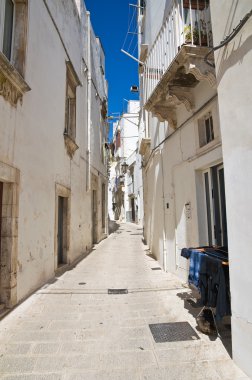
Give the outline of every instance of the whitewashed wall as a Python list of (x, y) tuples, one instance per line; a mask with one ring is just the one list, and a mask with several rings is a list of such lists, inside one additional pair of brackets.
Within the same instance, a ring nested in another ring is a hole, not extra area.
[[(55, 266), (55, 185), (59, 184), (71, 189), (70, 226), (70, 241), (68, 263), (72, 262), (91, 248), (91, 201), (86, 182), (87, 121), (87, 78), (82, 68), (82, 60), (84, 53), (83, 38), (79, 13), (74, 1), (64, 0), (55, 1), (47, 0), (48, 6), (65, 46), (62, 43), (43, 1), (29, 1), (29, 19), (25, 78), (32, 90), (24, 95), (22, 107), (19, 103), (16, 109), (12, 107), (0, 96), (0, 162), (20, 170), (19, 216), (18, 227), (18, 268), (17, 279), (18, 301), (49, 279), (54, 276)], [(76, 142), (79, 147), (71, 161), (67, 154), (63, 135), (65, 123), (66, 67), (66, 62), (70, 59), (82, 84), (77, 89), (77, 113)], [(85, 7), (81, 13), (85, 15)]]
[[(251, 73), (252, 61), (252, 19), (251, 17), (238, 34), (226, 47), (216, 51), (216, 66), (218, 85), (221, 130), (223, 142), (223, 151), (225, 170), (226, 197), (230, 266), (230, 275), (232, 310), (232, 337), (233, 357), (236, 363), (252, 378), (252, 300), (251, 296), (252, 280), (250, 269), (252, 265), (252, 256), (250, 250), (252, 244), (251, 225), (252, 204), (251, 197), (252, 174), (251, 170), (252, 160), (252, 140), (251, 117), (252, 91), (251, 87), (252, 81)], [(226, 0), (219, 3), (211, 2), (214, 44), (215, 46), (238, 25), (240, 21), (251, 9), (251, 0), (246, 0), (239, 2), (231, 2)], [(220, 13), (222, 17), (222, 22), (218, 22)]]
[[(142, 111), (142, 121), (145, 127), (141, 129), (141, 134), (145, 137), (150, 137), (150, 146), (151, 158), (145, 157), (144, 180), (144, 235), (151, 250), (165, 269), (176, 273), (186, 280), (187, 276), (187, 261), (180, 257), (181, 248), (207, 243), (207, 228), (206, 213), (203, 186), (203, 170), (222, 162), (221, 139), (219, 128), (218, 103), (215, 89), (210, 87), (207, 82), (201, 81), (192, 91), (195, 101), (195, 107), (191, 112), (187, 111), (184, 105), (177, 106), (176, 112), (177, 118), (177, 130), (175, 131), (165, 122), (161, 122), (150, 113), (146, 116), (146, 111)], [(165, 19), (172, 2), (168, 0), (151, 0), (146, 3), (145, 17), (139, 19), (142, 24), (141, 42), (148, 45), (149, 52)], [(213, 112), (215, 140), (203, 148), (199, 148), (198, 119), (209, 111)], [(186, 216), (185, 207), (186, 203), (190, 203), (190, 218)], [(167, 140), (156, 149), (155, 149), (165, 138)], [(143, 90), (141, 86), (140, 90), (143, 98)]]
[[(183, 247), (203, 245), (208, 244), (206, 212), (204, 194), (203, 173), (204, 169), (222, 162), (221, 139), (219, 127), (218, 105), (215, 90), (210, 88), (207, 82), (202, 82), (195, 88), (195, 116), (187, 111), (184, 105), (180, 105), (177, 110), (178, 127), (183, 124), (183, 127), (174, 132), (169, 127), (167, 123), (161, 123), (155, 118), (149, 115), (149, 125), (151, 141), (151, 149), (155, 148), (165, 137), (169, 137), (154, 153), (152, 157), (145, 166), (144, 173), (144, 234), (151, 251), (166, 270), (175, 273), (186, 281), (188, 275), (187, 260), (179, 256)], [(214, 128), (215, 140), (206, 146), (199, 148), (198, 119), (211, 110), (214, 121)], [(191, 218), (187, 218), (185, 207), (186, 203), (190, 203), (191, 211)], [(210, 98), (214, 99), (199, 112), (197, 112)]]

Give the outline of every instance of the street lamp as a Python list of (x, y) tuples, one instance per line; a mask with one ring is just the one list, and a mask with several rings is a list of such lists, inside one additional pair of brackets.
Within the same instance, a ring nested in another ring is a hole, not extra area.
[(121, 166), (122, 172), (124, 174), (126, 174), (128, 166), (128, 164), (124, 161)]

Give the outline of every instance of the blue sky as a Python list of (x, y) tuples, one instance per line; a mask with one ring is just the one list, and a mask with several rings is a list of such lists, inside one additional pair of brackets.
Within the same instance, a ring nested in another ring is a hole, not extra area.
[[(95, 33), (101, 40), (105, 51), (106, 61), (106, 75), (109, 85), (109, 114), (125, 111), (127, 102), (122, 99), (137, 99), (139, 95), (130, 92), (131, 85), (138, 84), (138, 64), (120, 51), (123, 45), (128, 28), (128, 23), (131, 19), (134, 8), (130, 7), (130, 16), (129, 13), (129, 3), (135, 4), (137, 0), (84, 0), (87, 8), (91, 13), (91, 20)], [(131, 35), (129, 35), (126, 44), (126, 51), (130, 41)], [(136, 44), (134, 40), (132, 47)]]

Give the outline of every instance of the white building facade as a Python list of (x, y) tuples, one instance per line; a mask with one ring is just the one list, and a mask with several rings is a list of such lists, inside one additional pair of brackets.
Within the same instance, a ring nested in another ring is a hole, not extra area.
[[(224, 187), (221, 181), (223, 174), (223, 164), (216, 83), (214, 70), (203, 61), (212, 44), (209, 2), (199, 2), (200, 6), (188, 2), (159, 0), (148, 2), (144, 11), (139, 16), (141, 35), (139, 59), (145, 64), (140, 65), (140, 82), (142, 109), (142, 120), (143, 126), (140, 142), (140, 152), (143, 157), (144, 203), (144, 236), (151, 250), (165, 270), (171, 271), (186, 280), (188, 273), (188, 263), (180, 254), (183, 247), (218, 244), (226, 245), (226, 235), (225, 226), (217, 235), (214, 230), (215, 225), (225, 225), (225, 218), (220, 219), (220, 209), (224, 207), (217, 198), (215, 205), (208, 195), (212, 183), (214, 183), (216, 194), (224, 195)], [(202, 29), (206, 23), (208, 29)], [(188, 32), (188, 26), (193, 30)], [(197, 40), (193, 41), (194, 36)]]
[(112, 201), (114, 213), (114, 218), (117, 220), (141, 224), (143, 212), (142, 194), (143, 190), (142, 181), (141, 158), (138, 152), (139, 126), (139, 101), (135, 101), (129, 100), (127, 108), (127, 112), (122, 115), (118, 122), (114, 124), (113, 138), (114, 150), (114, 162), (111, 163), (114, 171), (113, 183), (112, 188)]
[[(248, 248), (251, 242), (251, 236), (249, 232), (251, 195), (250, 187), (251, 145), (250, 113), (251, 107), (251, 79), (250, 70), (252, 64), (251, 43), (252, 30), (251, 1), (237, 2), (224, 1), (220, 4), (214, 1), (174, 0), (139, 1), (139, 59), (142, 128), (139, 148), (143, 158), (144, 210), (144, 235), (151, 251), (166, 271), (171, 271), (187, 281), (188, 275), (188, 261), (181, 256), (181, 248), (217, 245), (229, 252), (230, 291), (231, 297), (232, 348), (234, 360), (248, 375), (252, 376), (251, 358), (252, 354), (252, 331), (251, 327), (252, 303), (250, 295), (251, 279), (249, 272), (251, 257)], [(226, 38), (236, 29), (234, 39)], [(222, 40), (222, 45), (213, 53), (212, 47), (220, 45)]]
[[(211, 0), (211, 11), (213, 31), (214, 46), (218, 47), (225, 37), (233, 36), (223, 47), (216, 50), (215, 57), (217, 84), (220, 114), (220, 122), (223, 146), (223, 153), (225, 169), (225, 179), (227, 214), (228, 239), (229, 247), (230, 275), (231, 298), (232, 304), (232, 341), (233, 357), (235, 362), (252, 378), (252, 300), (250, 292), (252, 281), (250, 270), (252, 259), (249, 248), (252, 243), (252, 236), (250, 232), (252, 207), (250, 186), (252, 179), (251, 169), (252, 159), (252, 142), (251, 117), (252, 91), (251, 86), (252, 80), (251, 76), (252, 58), (252, 5), (250, 0), (235, 3), (225, 0), (218, 4)], [(239, 32), (231, 33), (238, 28)], [(221, 23), (219, 17), (221, 13)]]
[[(0, 302), (3, 307), (10, 308), (58, 273), (89, 252), (94, 242), (106, 237), (106, 218), (102, 219), (94, 227), (94, 214), (106, 215), (106, 194), (107, 178), (106, 159), (102, 156), (106, 127), (105, 119), (107, 93), (103, 67), (104, 57), (99, 41), (93, 38), (90, 15), (82, 1), (65, 0), (21, 1), (2, 0), (0, 4), (0, 136), (0, 245), (1, 249)], [(96, 100), (95, 109), (91, 109), (92, 95)], [(99, 140), (94, 134), (94, 126), (99, 131)], [(94, 190), (97, 190), (95, 207), (93, 204)], [(103, 86), (94, 85), (98, 77)], [(95, 62), (91, 56), (97, 54)]]

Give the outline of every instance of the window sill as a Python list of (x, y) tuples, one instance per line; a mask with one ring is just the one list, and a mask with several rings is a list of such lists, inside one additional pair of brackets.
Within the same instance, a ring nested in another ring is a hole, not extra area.
[(71, 157), (69, 158), (73, 158), (75, 152), (79, 147), (76, 143), (67, 133), (66, 131), (64, 134), (64, 138), (67, 151), (68, 155)]
[(16, 107), (19, 100), (22, 105), (23, 95), (32, 89), (29, 86), (23, 78), (5, 56), (1, 51), (0, 53), (0, 95), (2, 95), (6, 101), (8, 101), (12, 106)]
[(219, 137), (214, 138), (213, 140), (206, 144), (201, 147), (198, 147), (196, 153), (199, 154), (204, 153), (205, 151), (207, 152), (212, 149), (213, 149), (221, 143), (221, 141)]

